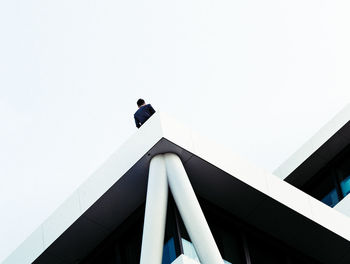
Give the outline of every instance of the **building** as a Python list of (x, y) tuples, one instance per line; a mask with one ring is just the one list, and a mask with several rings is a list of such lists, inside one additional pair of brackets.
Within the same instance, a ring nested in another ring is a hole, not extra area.
[(24, 263), (45, 264), (77, 263), (82, 264), (113, 263), (132, 264), (136, 263), (149, 264), (194, 264), (199, 262), (205, 264), (231, 263), (236, 264), (300, 264), (305, 263), (350, 264), (350, 221), (346, 215), (329, 206), (327, 200), (311, 191), (308, 195), (301, 171), (313, 180), (318, 171), (343, 151), (338, 147), (329, 160), (315, 161), (325, 151), (334, 150), (332, 138), (348, 135), (349, 107), (343, 111), (339, 122), (333, 121), (331, 128), (324, 128), (319, 148), (313, 143), (303, 155), (299, 154), (285, 163), (276, 171), (277, 177), (247, 162), (224, 148), (196, 134), (175, 120), (161, 113), (156, 113), (126, 142), (36, 230), (5, 260), (2, 264), (20, 264)]
[(307, 142), (293, 155), (276, 170), (274, 174), (317, 199), (350, 217), (350, 196), (347, 196), (350, 191), (350, 105), (348, 105)]

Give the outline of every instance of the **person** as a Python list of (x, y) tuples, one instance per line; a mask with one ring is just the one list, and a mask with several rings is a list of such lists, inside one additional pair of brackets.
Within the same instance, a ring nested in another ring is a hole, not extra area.
[(138, 110), (135, 112), (134, 117), (137, 129), (138, 128), (140, 128), (155, 112), (155, 111), (151, 105), (152, 104), (146, 104), (144, 100), (142, 99), (137, 100)]

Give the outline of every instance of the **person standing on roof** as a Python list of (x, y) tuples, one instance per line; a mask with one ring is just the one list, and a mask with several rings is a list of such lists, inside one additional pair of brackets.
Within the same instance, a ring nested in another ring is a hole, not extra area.
[(152, 104), (146, 104), (144, 100), (143, 99), (139, 99), (137, 102), (138, 107), (139, 109), (135, 112), (134, 117), (137, 129), (138, 128), (140, 128), (155, 112), (155, 111), (151, 105)]

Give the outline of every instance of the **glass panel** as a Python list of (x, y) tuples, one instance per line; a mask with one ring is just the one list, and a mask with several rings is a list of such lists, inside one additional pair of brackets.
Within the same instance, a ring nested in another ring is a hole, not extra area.
[(304, 191), (309, 194), (315, 198), (332, 207), (334, 207), (339, 201), (339, 195), (336, 189), (336, 178), (334, 172), (332, 168), (327, 168), (319, 173), (309, 184), (310, 186), (306, 189)]
[(340, 161), (339, 164), (336, 169), (337, 171), (338, 179), (339, 179), (341, 190), (344, 198), (349, 192), (350, 194), (350, 157), (348, 152)]
[(134, 264), (138, 264), (140, 260), (141, 247), (142, 237), (142, 233), (143, 227), (142, 222), (137, 225), (132, 226), (120, 240), (124, 242), (120, 244), (120, 250), (122, 263)]
[[(209, 225), (211, 228), (212, 233), (223, 258), (233, 263), (237, 264), (241, 264), (245, 263), (244, 259), (243, 242), (238, 232), (232, 225), (230, 222), (213, 222), (211, 218), (207, 218), (210, 220)], [(216, 217), (217, 218), (217, 214)]]
[(163, 256), (162, 260), (162, 264), (169, 264), (173, 262), (180, 254), (181, 253), (180, 244), (180, 236), (179, 231), (177, 228), (175, 212), (175, 204), (171, 195), (172, 194), (169, 195), (167, 213), (166, 224), (164, 240)]
[(256, 234), (253, 234), (248, 237), (248, 248), (251, 261), (251, 264), (286, 264), (287, 262), (286, 254), (282, 250), (282, 248), (279, 248), (275, 243), (271, 243), (266, 237), (257, 236)]
[(172, 237), (164, 246), (163, 253), (162, 264), (169, 264), (173, 262), (176, 258), (176, 254), (175, 247), (174, 239)]
[(118, 228), (99, 244), (85, 259), (78, 262), (81, 264), (126, 264), (124, 263), (133, 264), (139, 264), (142, 239), (143, 224), (144, 214), (144, 205), (142, 205), (133, 213), (127, 218), (125, 222), (121, 224)]
[(330, 206), (330, 207), (334, 207), (339, 201), (338, 195), (336, 189), (334, 189), (325, 196), (321, 199), (322, 202)]
[(350, 175), (348, 176), (342, 181), (341, 182), (341, 189), (344, 197), (348, 194), (350, 193)]

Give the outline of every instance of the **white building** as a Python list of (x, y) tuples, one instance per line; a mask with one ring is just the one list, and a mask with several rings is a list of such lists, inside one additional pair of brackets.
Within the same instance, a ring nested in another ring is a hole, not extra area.
[[(243, 160), (226, 149), (201, 137), (162, 113), (156, 113), (126, 142), (37, 229), (2, 263), (7, 264), (33, 263), (38, 264), (64, 264), (68, 263), (91, 264), (128, 264), (138, 263), (147, 264), (194, 263), (213, 264), (223, 263), (242, 264), (309, 264), (313, 263), (350, 264), (350, 219), (345, 214), (350, 214), (350, 198), (345, 197), (348, 191), (348, 179), (350, 162), (342, 161), (349, 159), (350, 127), (350, 107), (347, 107), (309, 142), (276, 171), (277, 177)], [(345, 173), (329, 176), (328, 171)], [(325, 204), (335, 205), (337, 199), (341, 201), (333, 208)], [(330, 188), (329, 182), (335, 183)]]
[(275, 174), (291, 184), (346, 215), (350, 216), (350, 196), (346, 196), (350, 191), (350, 104), (339, 113), (293, 155), (276, 170)]

